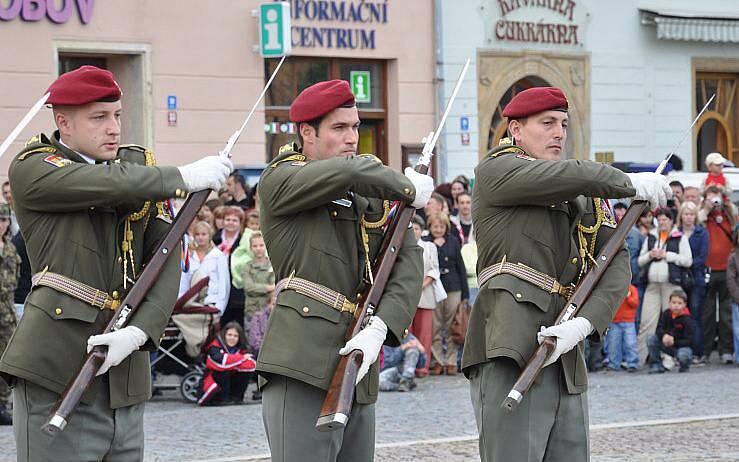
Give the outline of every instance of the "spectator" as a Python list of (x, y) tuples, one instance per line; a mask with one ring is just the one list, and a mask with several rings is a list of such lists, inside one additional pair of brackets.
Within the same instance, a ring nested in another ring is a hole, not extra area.
[[(421, 295), (415, 315), (411, 325), (410, 330), (423, 346), (424, 351), (430, 352), (432, 343), (434, 310), (439, 302), (446, 298), (446, 293), (440, 280), (439, 262), (437, 248), (433, 243), (421, 240), (421, 236), (424, 225), (423, 220), (416, 215), (412, 224), (418, 244), (423, 250), (424, 276)], [(427, 361), (424, 366), (415, 371), (418, 377), (426, 377), (429, 372), (429, 362)]]
[(14, 210), (14, 204), (9, 181), (5, 181), (2, 185), (2, 195), (3, 199), (10, 207), (11, 212), (10, 219), (10, 227), (11, 237), (16, 236), (20, 231), (16, 216)]
[[(629, 230), (626, 239), (626, 245), (630, 252), (631, 274), (632, 276), (631, 283), (638, 287), (640, 279), (640, 268), (638, 262), (638, 257), (645, 238), (639, 231), (636, 226), (636, 225)], [(617, 202), (613, 207), (615, 216), (617, 223), (620, 223), (628, 208), (624, 202)], [(643, 287), (639, 294), (639, 299), (641, 299), (643, 294)]]
[[(14, 305), (14, 294), (20, 273), (21, 260), (15, 247), (11, 242), (10, 220), (11, 216), (11, 210), (9, 204), (0, 204), (0, 354), (4, 351), (16, 327), (18, 322)], [(4, 380), (0, 377), (0, 425), (12, 425), (12, 418), (9, 409), (11, 390)]]
[[(228, 258), (228, 263), (231, 274), (230, 280), (231, 288), (229, 298), (226, 309), (221, 319), (222, 325), (231, 321), (237, 321), (243, 329), (245, 297), (243, 290), (235, 285), (233, 279), (234, 274), (232, 257), (233, 251), (237, 248), (242, 236), (241, 231), (244, 218), (244, 212), (240, 207), (234, 206), (227, 206), (223, 213), (223, 230), (214, 237), (214, 242), (218, 247)], [(238, 274), (239, 279), (243, 274)]]
[(19, 320), (23, 313), (25, 300), (30, 292), (32, 286), (31, 277), (32, 277), (30, 263), (22, 233), (17, 233), (10, 242), (15, 246), (21, 260), (20, 269), (20, 274), (15, 292), (14, 293), (14, 306)]
[(209, 346), (206, 358), (206, 371), (202, 387), (202, 394), (197, 403), (202, 406), (215, 405), (241, 404), (248, 384), (250, 375), (255, 371), (256, 364), (252, 356), (246, 352), (244, 344), (244, 332), (238, 323), (232, 322), (227, 324)]
[(215, 224), (214, 215), (211, 209), (207, 205), (203, 205), (198, 212), (197, 217), (197, 221), (204, 221), (208, 223), (215, 230)]
[(257, 231), (252, 234), (249, 240), (253, 259), (246, 264), (243, 271), (243, 281), (245, 296), (244, 323), (245, 329), (248, 333), (251, 319), (254, 314), (265, 307), (270, 299), (275, 289), (275, 275), (271, 264), (266, 254), (266, 249), (263, 237), (261, 233)]
[[(442, 213), (444, 210), (444, 205), (446, 202), (445, 198), (441, 195), (437, 193), (432, 193), (430, 198), (423, 210), (416, 210), (416, 216), (420, 216), (427, 223), (427, 218), (432, 214), (438, 213)], [(425, 232), (424, 236), (428, 234)]]
[(383, 352), (384, 362), (379, 378), (379, 387), (380, 391), (398, 391), (403, 392), (412, 390), (417, 387), (414, 378), (414, 374), (417, 369), (422, 369), (426, 363), (425, 350), (423, 346), (416, 338), (413, 334), (409, 334), (398, 347), (383, 346)]
[(224, 214), (227, 206), (218, 206), (213, 210), (215, 230), (215, 233), (220, 233), (224, 226)]
[(705, 160), (705, 164), (709, 172), (704, 183), (704, 188), (708, 188), (709, 186), (714, 185), (720, 189), (723, 196), (730, 197), (732, 192), (732, 188), (728, 180), (723, 173), (723, 164), (728, 161), (718, 152), (714, 152), (707, 155)]
[[(732, 251), (732, 232), (735, 222), (732, 204), (727, 198), (723, 197), (720, 189), (714, 184), (706, 188), (705, 196), (702, 207), (698, 214), (699, 220), (706, 227), (709, 237), (709, 248), (706, 260), (706, 265), (710, 273), (707, 284), (705, 300), (702, 309), (703, 333), (703, 349), (704, 353), (699, 362), (708, 361), (713, 350), (718, 349), (720, 360), (726, 363), (733, 363), (732, 348), (732, 335), (731, 304), (726, 279), (726, 270), (729, 256)], [(718, 309), (718, 324), (716, 321)]]
[(249, 188), (243, 175), (233, 172), (228, 178), (226, 186), (232, 198), (231, 200), (226, 202), (225, 205), (230, 206), (237, 206), (244, 210), (251, 209), (253, 206), (253, 201), (247, 192)]
[(651, 210), (646, 210), (640, 215), (637, 226), (642, 236), (646, 238), (649, 234), (654, 228), (654, 216)]
[(458, 213), (459, 209), (458, 199), (460, 194), (468, 194), (467, 188), (463, 182), (455, 179), (451, 184), (450, 189), (451, 198), (452, 202), (452, 206), (451, 215), (455, 217)]
[[(467, 192), (462, 192), (456, 197), (457, 208), (458, 212), (456, 216), (452, 216), (450, 219), (460, 231), (460, 236), (462, 240), (462, 244), (466, 244), (469, 240), (469, 237), (472, 231), (472, 198)], [(462, 184), (460, 183), (452, 183), (455, 184)]]
[(707, 230), (701, 225), (697, 223), (698, 208), (693, 202), (687, 201), (681, 205), (677, 223), (678, 228), (688, 238), (691, 250), (692, 258), (691, 272), (693, 277), (693, 283), (692, 288), (685, 288), (688, 295), (690, 309), (696, 328), (694, 338), (693, 351), (695, 363), (699, 363), (699, 359), (703, 354), (703, 334), (702, 309), (706, 292), (706, 260), (709, 248), (709, 235)]
[(206, 201), (205, 205), (212, 211), (221, 206), (223, 206), (223, 203), (220, 198), (214, 198)]
[(227, 187), (226, 189), (224, 186), (224, 188), (218, 191), (218, 197), (221, 202), (221, 203), (226, 204), (230, 202), (233, 198), (230, 192)]
[(635, 372), (639, 366), (637, 339), (635, 324), (636, 311), (639, 304), (638, 292), (634, 284), (630, 285), (628, 295), (621, 304), (610, 325), (606, 338), (606, 342), (608, 346), (608, 363), (611, 370), (617, 371), (621, 369), (622, 360), (626, 362), (628, 372)]
[(700, 207), (702, 202), (701, 195), (701, 191), (699, 188), (692, 186), (686, 186), (684, 190), (681, 203), (690, 202), (694, 203), (696, 206)]
[(472, 306), (479, 292), (479, 287), (477, 279), (477, 244), (474, 235), (474, 231), (472, 231), (469, 237), (469, 241), (462, 247), (461, 251), (467, 274), (467, 280), (469, 291), (469, 304)]
[(687, 305), (687, 296), (681, 289), (671, 293), (669, 297), (669, 310), (662, 313), (655, 333), (651, 334), (648, 341), (649, 349), (650, 373), (662, 373), (666, 370), (662, 364), (660, 352), (678, 360), (680, 372), (688, 372), (691, 363), (693, 338), (695, 327)]
[(252, 210), (247, 213), (246, 220), (246, 228), (247, 228), (253, 231), (259, 231), (260, 227), (260, 216), (258, 210)]
[(447, 298), (438, 304), (434, 312), (432, 355), (437, 363), (430, 374), (437, 375), (443, 373), (453, 375), (457, 373), (457, 359), (459, 345), (452, 341), (450, 330), (458, 305), (469, 298), (466, 269), (461, 255), (461, 247), (457, 238), (450, 234), (450, 224), (448, 216), (443, 213), (434, 213), (428, 217), (427, 225), (431, 234), (424, 239), (434, 243), (437, 248), (442, 283), (447, 294)]
[(673, 199), (672, 199), (675, 203), (676, 208), (678, 208), (682, 205), (684, 190), (684, 185), (680, 181), (674, 180), (669, 183), (673, 193)]
[(642, 247), (638, 262), (642, 269), (642, 273), (646, 278), (646, 287), (642, 307), (640, 327), (638, 335), (639, 359), (639, 365), (647, 359), (647, 340), (650, 334), (654, 333), (660, 314), (670, 306), (668, 302), (670, 294), (680, 288), (683, 268), (691, 268), (692, 258), (688, 238), (673, 226), (673, 217), (671, 209), (660, 209), (657, 213), (658, 226), (647, 237)]
[(252, 198), (253, 204), (253, 210), (259, 211), (260, 209), (260, 202), (258, 188), (258, 183), (256, 183), (251, 189), (249, 194)]
[(190, 251), (188, 272), (182, 272), (178, 297), (180, 297), (198, 281), (205, 277), (209, 277), (208, 286), (185, 304), (185, 306), (215, 306), (219, 311), (219, 316), (215, 317), (208, 314), (179, 314), (173, 315), (173, 322), (181, 329), (185, 342), (185, 348), (189, 357), (194, 358), (200, 354), (200, 350), (208, 335), (208, 327), (215, 323), (225, 310), (229, 296), (230, 280), (226, 258), (219, 249), (215, 247), (212, 241), (212, 228), (205, 222), (197, 222), (191, 227), (193, 234), (193, 239)]
[(739, 365), (739, 246), (738, 242), (739, 236), (739, 225), (734, 227), (733, 236), (733, 242), (734, 248), (728, 259), (727, 270), (727, 285), (731, 297), (732, 313), (732, 333), (734, 352), (734, 360), (735, 364)]

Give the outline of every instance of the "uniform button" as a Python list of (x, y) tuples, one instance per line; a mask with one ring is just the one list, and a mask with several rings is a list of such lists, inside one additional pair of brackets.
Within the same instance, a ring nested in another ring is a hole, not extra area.
[(411, 188), (406, 188), (408, 187), (404, 188), (404, 192), (406, 195), (410, 195), (413, 192)]
[(120, 255), (117, 259), (118, 263), (121, 263), (122, 262), (122, 258)]
[(357, 299), (361, 299), (362, 295), (361, 293), (357, 293)]
[(119, 296), (120, 295), (118, 291), (113, 291), (112, 296), (112, 297), (114, 300), (118, 300)]
[(306, 306), (304, 306), (302, 310), (304, 313), (308, 313), (310, 312), (310, 308)]
[(555, 208), (556, 206), (557, 205), (553, 204), (549, 206), (552, 208)]
[(178, 197), (181, 197), (182, 191), (181, 189), (177, 188), (175, 191), (175, 195)]
[(61, 315), (63, 311), (61, 307), (60, 309), (59, 307), (55, 309), (55, 314), (57, 315)]
[(572, 257), (571, 263), (573, 264), (577, 264), (578, 259), (575, 256), (573, 259)]
[(338, 212), (334, 210), (335, 211), (331, 211), (333, 212), (331, 213), (333, 217), (337, 217), (338, 213)]
[(521, 298), (522, 296), (522, 294), (521, 293), (517, 293), (515, 294), (517, 298)]

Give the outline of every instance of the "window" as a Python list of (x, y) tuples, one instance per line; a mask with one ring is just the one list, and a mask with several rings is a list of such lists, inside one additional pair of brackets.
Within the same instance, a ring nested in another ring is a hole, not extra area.
[[(317, 82), (334, 79), (350, 80), (350, 71), (368, 71), (370, 75), (370, 90), (371, 98), (369, 102), (357, 104), (361, 121), (358, 153), (372, 153), (387, 163), (385, 127), (386, 111), (385, 88), (385, 61), (331, 59), (291, 57), (284, 64), (265, 96), (265, 118), (266, 158), (267, 162), (274, 158), (281, 146), (297, 139), (297, 126), (289, 121), (289, 108), (293, 101), (301, 91)], [(265, 83), (276, 67), (279, 60), (265, 60)]]
[(700, 111), (708, 100), (715, 94), (714, 99), (698, 122), (696, 127), (697, 159), (696, 170), (706, 171), (705, 162), (705, 157), (712, 152), (718, 152), (736, 164), (739, 160), (739, 95), (737, 95), (737, 87), (739, 83), (739, 74), (698, 72), (696, 76), (696, 112)]

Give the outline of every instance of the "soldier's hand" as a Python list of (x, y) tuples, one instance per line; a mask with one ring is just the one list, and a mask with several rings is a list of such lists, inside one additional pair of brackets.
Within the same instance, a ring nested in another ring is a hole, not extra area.
[(540, 332), (537, 335), (538, 342), (542, 343), (545, 337), (555, 337), (557, 341), (555, 349), (544, 364), (544, 367), (555, 362), (561, 355), (566, 353), (573, 349), (577, 344), (585, 339), (593, 330), (592, 324), (585, 318), (581, 317), (577, 317), (561, 324), (549, 327), (542, 327)]
[(672, 198), (672, 190), (665, 176), (657, 173), (644, 172), (642, 173), (627, 173), (627, 176), (630, 178), (632, 185), (636, 190), (635, 200), (644, 200), (649, 202), (652, 210), (662, 207), (665, 207), (668, 199)]
[(377, 359), (387, 334), (387, 326), (379, 316), (375, 315), (371, 319), (370, 323), (355, 336), (347, 342), (343, 348), (338, 352), (342, 355), (347, 355), (355, 350), (361, 350), (363, 354), (363, 360), (357, 375), (356, 384), (358, 384), (367, 373), (370, 367)]
[(229, 158), (218, 156), (209, 156), (192, 163), (178, 167), (186, 187), (189, 192), (211, 189), (215, 191), (219, 190), (225, 185), (229, 175), (233, 170), (233, 165)]
[(95, 345), (104, 345), (108, 346), (106, 358), (96, 375), (101, 375), (108, 371), (110, 368), (119, 364), (134, 351), (138, 350), (146, 341), (148, 337), (142, 330), (134, 326), (128, 326), (117, 331), (89, 337), (87, 344), (87, 352), (89, 353)]
[(433, 179), (428, 175), (422, 174), (407, 166), (404, 172), (406, 177), (413, 183), (415, 191), (415, 197), (411, 205), (415, 208), (420, 209), (425, 207), (433, 192), (434, 188)]

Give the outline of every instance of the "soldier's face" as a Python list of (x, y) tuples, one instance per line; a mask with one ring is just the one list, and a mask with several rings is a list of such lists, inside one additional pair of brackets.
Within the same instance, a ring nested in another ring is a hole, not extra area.
[[(319, 160), (342, 156), (347, 157), (356, 154), (359, 136), (358, 130), (360, 123), (356, 106), (349, 108), (338, 108), (325, 115), (318, 128), (318, 132), (307, 124), (301, 124), (301, 135), (303, 136), (303, 153), (309, 158)], [(302, 131), (305, 126), (305, 132)]]
[(62, 108), (55, 111), (55, 119), (64, 143), (70, 148), (94, 159), (103, 161), (115, 159), (120, 141), (121, 127), (121, 101), (115, 102), (96, 102), (73, 108)]
[(548, 160), (559, 160), (562, 156), (562, 151), (566, 142), (568, 119), (567, 113), (553, 110), (533, 115), (521, 120), (512, 120), (509, 125), (509, 131), (518, 146), (522, 147), (532, 157)]

